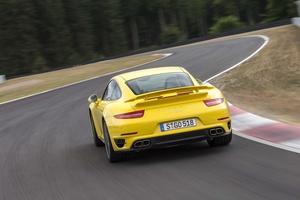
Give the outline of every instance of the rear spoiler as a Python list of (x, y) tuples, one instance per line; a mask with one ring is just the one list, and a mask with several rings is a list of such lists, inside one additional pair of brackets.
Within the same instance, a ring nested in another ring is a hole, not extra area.
[(186, 95), (193, 96), (194, 98), (195, 94), (197, 97), (198, 95), (205, 96), (209, 93), (208, 92), (207, 90), (214, 89), (214, 87), (209, 85), (202, 85), (198, 86), (192, 86), (176, 88), (167, 89), (162, 91), (157, 91), (139, 95), (135, 98), (130, 99), (124, 102), (131, 102), (135, 101), (136, 103), (135, 105), (155, 100), (159, 100), (169, 98), (183, 96), (188, 96)]

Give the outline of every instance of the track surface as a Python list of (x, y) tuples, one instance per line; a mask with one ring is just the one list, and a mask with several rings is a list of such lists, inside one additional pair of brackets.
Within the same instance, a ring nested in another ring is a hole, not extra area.
[[(202, 199), (273, 199), (300, 199), (300, 175), (299, 171), (300, 155), (260, 144), (235, 136), (230, 146), (211, 148), (204, 142), (197, 143), (182, 147), (171, 148), (147, 151), (141, 153), (134, 159), (119, 163), (111, 164), (106, 159), (104, 149), (94, 147), (88, 120), (87, 107), (88, 109), (87, 97), (93, 93), (102, 93), (104, 85), (112, 75), (111, 75), (6, 104), (0, 106), (0, 200), (26, 199), (30, 200), (47, 199), (51, 200), (64, 199), (127, 199), (157, 200), (162, 199), (183, 199), (187, 200)], [(174, 53), (172, 56), (157, 62), (139, 68), (145, 68), (168, 65), (180, 65), (185, 67), (193, 74), (203, 80), (207, 79), (244, 59), (258, 49), (265, 42), (261, 38), (253, 37), (185, 47), (161, 51), (163, 53)]]

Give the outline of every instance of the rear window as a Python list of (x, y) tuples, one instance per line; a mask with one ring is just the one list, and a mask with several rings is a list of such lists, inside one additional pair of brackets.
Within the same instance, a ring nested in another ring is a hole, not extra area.
[(156, 91), (173, 88), (184, 87), (189, 86), (193, 86), (193, 84), (189, 76), (185, 73), (169, 73), (165, 74), (160, 74), (142, 77), (125, 82), (128, 86), (133, 92), (133, 93), (137, 95), (150, 92)]

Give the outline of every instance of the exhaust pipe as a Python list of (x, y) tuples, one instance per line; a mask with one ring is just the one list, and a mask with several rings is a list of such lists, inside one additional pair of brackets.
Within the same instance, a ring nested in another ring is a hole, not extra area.
[(147, 140), (143, 140), (143, 147), (147, 147), (150, 146), (151, 143), (149, 139), (145, 139)]
[(137, 141), (134, 143), (134, 147), (137, 148), (141, 148), (143, 144), (144, 143), (140, 140), (141, 141)]
[(209, 132), (209, 134), (213, 136), (217, 135), (217, 133), (216, 129), (210, 129)]
[(223, 132), (225, 131), (221, 128), (216, 128), (216, 131), (218, 135), (225, 133)]
[(151, 142), (150, 139), (145, 139), (143, 140), (139, 140), (135, 142), (133, 146), (136, 148), (144, 148), (150, 146)]
[(210, 129), (209, 132), (210, 135), (213, 136), (220, 135), (224, 133), (224, 130), (221, 128), (213, 128), (215, 129)]

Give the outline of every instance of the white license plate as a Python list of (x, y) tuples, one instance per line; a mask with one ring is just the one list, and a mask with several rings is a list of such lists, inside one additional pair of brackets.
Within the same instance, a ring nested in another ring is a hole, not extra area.
[(176, 121), (165, 123), (160, 124), (161, 131), (167, 131), (172, 130), (179, 129), (183, 128), (196, 126), (196, 119), (185, 119), (187, 120), (182, 120)]

